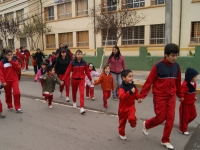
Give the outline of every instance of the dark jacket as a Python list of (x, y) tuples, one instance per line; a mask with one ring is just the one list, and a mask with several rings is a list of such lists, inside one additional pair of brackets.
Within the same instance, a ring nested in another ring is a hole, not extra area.
[(49, 74), (45, 74), (44, 77), (46, 77), (46, 80), (44, 80), (44, 87), (43, 91), (45, 92), (45, 91), (53, 93), (51, 92), (54, 92), (55, 88), (55, 84), (58, 83), (56, 84), (60, 84), (60, 80), (57, 76), (56, 74), (51, 77)]
[(44, 54), (42, 52), (38, 53), (39, 52), (35, 53), (34, 59), (35, 58), (37, 64), (41, 64), (43, 62), (43, 58), (45, 58)]
[(70, 62), (68, 58), (64, 59), (60, 57), (59, 57), (56, 62), (55, 66), (55, 70), (57, 74), (63, 74), (64, 75), (67, 69), (67, 67), (68, 67)]

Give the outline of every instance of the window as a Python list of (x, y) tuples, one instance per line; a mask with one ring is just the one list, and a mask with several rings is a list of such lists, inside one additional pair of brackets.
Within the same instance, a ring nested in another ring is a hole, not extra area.
[(88, 13), (88, 0), (77, 0), (76, 3), (76, 15), (79, 16), (87, 15)]
[(63, 43), (64, 45), (68, 45), (69, 47), (73, 47), (73, 33), (71, 32), (67, 33), (60, 33), (59, 36), (59, 43)]
[(88, 48), (89, 44), (89, 35), (88, 31), (79, 31), (81, 32), (77, 32), (77, 47), (82, 47), (83, 45), (83, 47), (87, 46)]
[(117, 0), (102, 0), (102, 12), (113, 11), (117, 10)]
[(14, 50), (15, 49), (14, 46), (14, 39), (8, 39), (8, 45), (9, 49)]
[(8, 13), (4, 14), (5, 19), (8, 21), (12, 21), (14, 18), (14, 14), (12, 13)]
[(150, 28), (151, 35), (150, 36), (150, 44), (165, 44), (165, 24), (160, 24), (156, 25), (151, 25)]
[(2, 50), (3, 46), (3, 40), (0, 39), (0, 50)]
[(140, 44), (144, 44), (144, 32), (145, 34), (144, 29), (145, 31), (144, 26), (135, 26), (133, 27), (128, 27), (123, 29), (122, 32), (122, 45), (131, 45)]
[(20, 38), (20, 45), (24, 47), (25, 46), (27, 46), (27, 39), (25, 38)]
[[(110, 31), (108, 32), (107, 45), (115, 45), (115, 39), (117, 32), (112, 30), (113, 31)], [(102, 45), (105, 45), (107, 35), (107, 31), (102, 31)]]
[(68, 18), (72, 17), (72, 7), (71, 2), (66, 3), (57, 5), (57, 7), (58, 19), (61, 19)]
[(145, 0), (123, 0), (122, 3), (122, 8), (125, 9), (133, 8), (144, 7), (145, 5)]
[(16, 13), (17, 21), (18, 23), (22, 23), (23, 21), (24, 9), (20, 10), (19, 9)]
[(151, 5), (156, 5), (165, 4), (165, 0), (151, 0)]
[(200, 43), (200, 22), (192, 22), (191, 25), (192, 29), (191, 30), (191, 44), (198, 43)]
[(54, 19), (54, 6), (50, 6), (50, 7), (45, 8), (45, 21), (55, 20)]
[(56, 47), (55, 40), (55, 34), (48, 34), (50, 35), (46, 35), (46, 47), (49, 48), (55, 48)]

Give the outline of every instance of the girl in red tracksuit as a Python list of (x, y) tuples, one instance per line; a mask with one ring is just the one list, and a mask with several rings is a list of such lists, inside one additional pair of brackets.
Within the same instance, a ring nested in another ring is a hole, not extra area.
[(14, 106), (16, 110), (17, 113), (22, 113), (20, 102), (20, 93), (18, 79), (19, 81), (18, 76), (17, 72), (18, 72), (20, 68), (16, 59), (12, 58), (12, 51), (10, 50), (6, 50), (5, 54), (6, 56), (0, 63), (0, 79), (2, 84), (3, 84), (5, 92), (5, 97), (8, 109), (11, 110), (13, 110), (12, 99), (12, 92), (13, 90), (14, 102)]
[(179, 132), (185, 135), (189, 135), (188, 128), (188, 124), (194, 120), (196, 118), (197, 114), (195, 104), (196, 99), (197, 101), (196, 94), (196, 84), (198, 72), (195, 70), (191, 68), (188, 68), (186, 71), (185, 75), (185, 79), (183, 83), (182, 84), (181, 89), (184, 94), (184, 99), (182, 100), (180, 100), (179, 115), (180, 119), (179, 126)]
[(20, 47), (20, 51), (19, 55), (21, 63), (21, 68), (24, 72), (25, 70), (25, 63), (24, 62), (26, 57), (24, 52), (24, 48), (22, 47)]
[(72, 82), (71, 80), (72, 88), (73, 106), (75, 109), (76, 107), (76, 96), (78, 88), (79, 88), (80, 96), (80, 113), (83, 114), (85, 113), (84, 106), (84, 93), (85, 77), (85, 73), (91, 82), (92, 79), (87, 65), (87, 64), (82, 58), (82, 52), (81, 50), (77, 50), (75, 54), (75, 59), (72, 61), (70, 63), (67, 69), (63, 78), (62, 79), (63, 81), (68, 82), (67, 80), (70, 80), (70, 72), (72, 72)]
[(119, 107), (118, 111), (119, 121), (119, 128), (118, 126), (119, 135), (122, 140), (126, 140), (125, 129), (126, 124), (127, 120), (128, 120), (130, 124), (133, 131), (135, 130), (136, 122), (137, 119), (136, 118), (135, 114), (136, 110), (135, 105), (135, 100), (138, 99), (138, 91), (134, 83), (133, 82), (133, 74), (131, 70), (123, 70), (121, 74), (121, 77), (123, 81), (122, 84), (121, 83), (118, 93), (119, 91)]
[(26, 70), (28, 70), (29, 61), (30, 55), (30, 51), (26, 48), (28, 47), (24, 47), (25, 60), (26, 66)]

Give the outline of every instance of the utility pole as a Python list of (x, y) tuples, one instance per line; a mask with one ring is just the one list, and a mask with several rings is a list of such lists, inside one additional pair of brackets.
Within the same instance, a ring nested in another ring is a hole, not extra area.
[(172, 42), (172, 16), (173, 10), (172, 6), (173, 0), (165, 0), (166, 5), (165, 8), (165, 44), (168, 44)]
[[(41, 14), (42, 23), (43, 23), (43, 19), (42, 10), (43, 6), (42, 8), (42, 0), (38, 0), (40, 1)], [(43, 27), (42, 30), (42, 42), (43, 52), (44, 50), (44, 42), (43, 31)]]

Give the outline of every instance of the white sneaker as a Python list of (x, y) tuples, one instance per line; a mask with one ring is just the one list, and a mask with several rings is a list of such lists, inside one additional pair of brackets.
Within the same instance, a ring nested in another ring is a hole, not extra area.
[(175, 148), (169, 143), (162, 143), (161, 141), (161, 145), (165, 146), (167, 149), (173, 150)]
[(81, 108), (80, 109), (80, 113), (83, 114), (85, 113), (85, 111), (83, 107)]
[(94, 96), (93, 98), (90, 99), (95, 100)]
[(18, 109), (17, 108), (16, 113), (22, 113), (24, 112), (20, 109)]
[(127, 140), (126, 136), (122, 136), (119, 134), (120, 139), (123, 140)]
[(74, 104), (73, 102), (73, 108), (76, 108), (77, 107), (75, 102)]
[(70, 101), (69, 97), (66, 97), (66, 102), (70, 102)]
[(27, 69), (23, 69), (23, 72), (27, 71), (25, 70)]
[(52, 109), (52, 105), (50, 105), (49, 108)]
[(189, 135), (191, 133), (187, 132), (183, 132), (179, 130), (180, 133), (184, 135)]
[(89, 99), (89, 97), (86, 97), (86, 99)]
[(144, 121), (143, 124), (143, 133), (146, 137), (149, 133), (147, 129), (146, 130), (145, 123), (146, 121)]
[(47, 100), (44, 100), (44, 103), (47, 103)]
[(15, 109), (11, 108), (8, 108), (9, 111), (13, 111)]
[(135, 127), (131, 127), (131, 130), (134, 131), (135, 129)]

